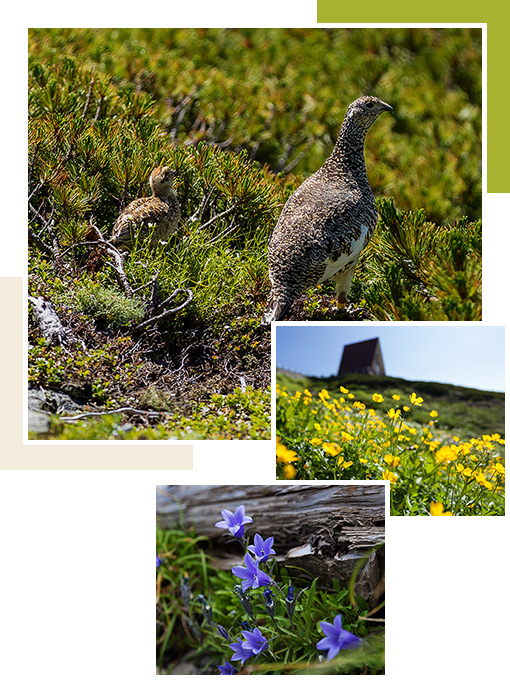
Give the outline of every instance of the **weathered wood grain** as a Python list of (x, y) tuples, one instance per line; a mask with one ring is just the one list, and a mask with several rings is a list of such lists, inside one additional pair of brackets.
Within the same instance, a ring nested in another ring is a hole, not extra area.
[[(197, 534), (211, 538), (214, 552), (218, 557), (216, 565), (226, 569), (241, 561), (237, 543), (228, 540), (224, 531), (213, 526), (221, 519), (221, 509), (227, 508), (233, 511), (242, 503), (254, 521), (247, 525), (247, 535), (252, 536), (258, 531), (263, 537), (274, 536), (278, 561), (286, 566), (304, 569), (314, 577), (318, 576), (322, 585), (327, 587), (335, 578), (346, 585), (359, 559), (371, 550), (385, 541), (384, 485), (320, 485), (294, 484), (254, 486), (249, 485), (227, 486), (188, 485), (190, 486), (157, 486), (157, 516), (160, 527), (181, 526), (186, 529), (193, 527)], [(355, 589), (373, 605), (378, 596), (384, 569), (384, 549), (379, 549), (370, 556), (358, 575)]]

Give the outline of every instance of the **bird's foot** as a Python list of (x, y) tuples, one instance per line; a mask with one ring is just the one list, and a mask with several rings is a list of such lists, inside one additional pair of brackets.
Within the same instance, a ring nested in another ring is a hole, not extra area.
[(345, 309), (347, 303), (347, 299), (345, 295), (341, 295), (337, 297), (337, 309), (341, 311)]

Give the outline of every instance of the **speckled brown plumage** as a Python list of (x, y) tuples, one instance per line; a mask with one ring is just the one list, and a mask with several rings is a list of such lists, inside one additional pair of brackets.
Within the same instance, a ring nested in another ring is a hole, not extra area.
[(374, 199), (366, 173), (364, 154), (364, 141), (370, 127), (382, 112), (391, 111), (392, 107), (375, 97), (363, 96), (349, 106), (333, 151), (322, 167), (302, 183), (285, 204), (270, 241), (268, 250), (269, 272), (272, 288), (262, 320), (266, 324), (282, 318), (294, 300), (308, 289), (329, 279), (336, 281), (336, 290), (339, 307), (345, 305), (355, 267), (360, 254), (372, 236), (378, 217)]
[(173, 186), (175, 171), (167, 166), (154, 168), (149, 179), (152, 192), (152, 196), (137, 199), (131, 202), (122, 212), (117, 219), (112, 232), (111, 243), (119, 249), (129, 250), (137, 239), (141, 241), (151, 238), (150, 246), (155, 247), (159, 241), (166, 241), (176, 231), (180, 216), (180, 207)]

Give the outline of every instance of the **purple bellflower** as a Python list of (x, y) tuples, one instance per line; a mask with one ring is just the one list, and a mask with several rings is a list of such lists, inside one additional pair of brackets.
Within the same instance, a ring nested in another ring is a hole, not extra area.
[(274, 620), (277, 602), (273, 595), (272, 591), (268, 588), (266, 588), (263, 593), (264, 599), (264, 604), (266, 611), (276, 625), (276, 623)]
[(217, 666), (220, 672), (220, 675), (226, 675), (237, 674), (238, 670), (227, 661), (224, 665)]
[(262, 634), (258, 628), (254, 628), (253, 632), (247, 631), (243, 631), (242, 635), (245, 637), (245, 642), (241, 643), (244, 650), (251, 650), (252, 654), (256, 655), (265, 650), (268, 646), (268, 641)]
[(158, 568), (160, 566), (161, 562), (160, 558), (156, 554), (156, 568)]
[(247, 549), (255, 555), (256, 559), (260, 562), (266, 562), (270, 556), (276, 554), (272, 547), (274, 541), (274, 537), (270, 537), (265, 540), (257, 533), (254, 537), (254, 544), (247, 547)]
[(267, 586), (271, 584), (272, 580), (267, 574), (260, 570), (258, 560), (254, 560), (252, 556), (248, 553), (246, 553), (244, 559), (245, 567), (235, 566), (232, 569), (232, 573), (237, 577), (243, 579), (242, 584), (242, 591), (244, 592), (250, 588), (257, 588), (261, 586)]
[(194, 599), (201, 604), (204, 618), (209, 625), (213, 627), (212, 609), (205, 597), (201, 593)]
[(242, 589), (239, 585), (235, 585), (233, 591), (238, 598), (245, 612), (249, 618), (254, 618), (252, 605), (250, 600), (249, 593), (245, 594)]
[(289, 583), (288, 588), (287, 595), (285, 599), (285, 603), (286, 611), (292, 626), (293, 624), (293, 616), (295, 611), (296, 601), (296, 597), (294, 593), (294, 587)]
[(228, 641), (232, 640), (228, 632), (224, 627), (219, 624), (215, 624), (218, 632), (222, 637)]
[(253, 656), (254, 656), (254, 652), (248, 648), (247, 649), (243, 648), (243, 640), (238, 637), (237, 639), (238, 641), (229, 645), (230, 648), (234, 651), (234, 655), (232, 657), (232, 661), (236, 661), (240, 660), (242, 663)]
[(233, 514), (229, 509), (223, 509), (221, 513), (223, 517), (223, 521), (215, 523), (215, 527), (227, 529), (231, 534), (237, 538), (242, 538), (244, 534), (245, 524), (249, 523), (253, 521), (251, 517), (245, 515), (245, 505), (239, 505)]
[(355, 647), (361, 645), (362, 639), (342, 628), (342, 617), (339, 613), (335, 618), (333, 624), (326, 622), (321, 622), (320, 624), (325, 637), (318, 642), (316, 646), (318, 650), (327, 651), (327, 660), (330, 661), (343, 649)]
[(232, 657), (232, 661), (241, 660), (242, 663), (253, 656), (257, 655), (263, 651), (268, 647), (268, 641), (262, 634), (258, 628), (256, 628), (252, 631), (243, 631), (242, 634), (245, 639), (243, 642), (239, 637), (237, 638), (238, 642), (230, 644), (229, 647), (235, 652)]

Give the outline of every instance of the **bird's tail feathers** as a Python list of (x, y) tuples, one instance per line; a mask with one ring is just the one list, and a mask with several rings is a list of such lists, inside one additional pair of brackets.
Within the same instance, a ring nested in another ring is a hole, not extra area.
[(262, 325), (269, 325), (272, 321), (276, 321), (281, 319), (287, 311), (291, 305), (291, 302), (279, 300), (275, 301), (271, 299), (268, 303), (262, 317), (261, 321)]

